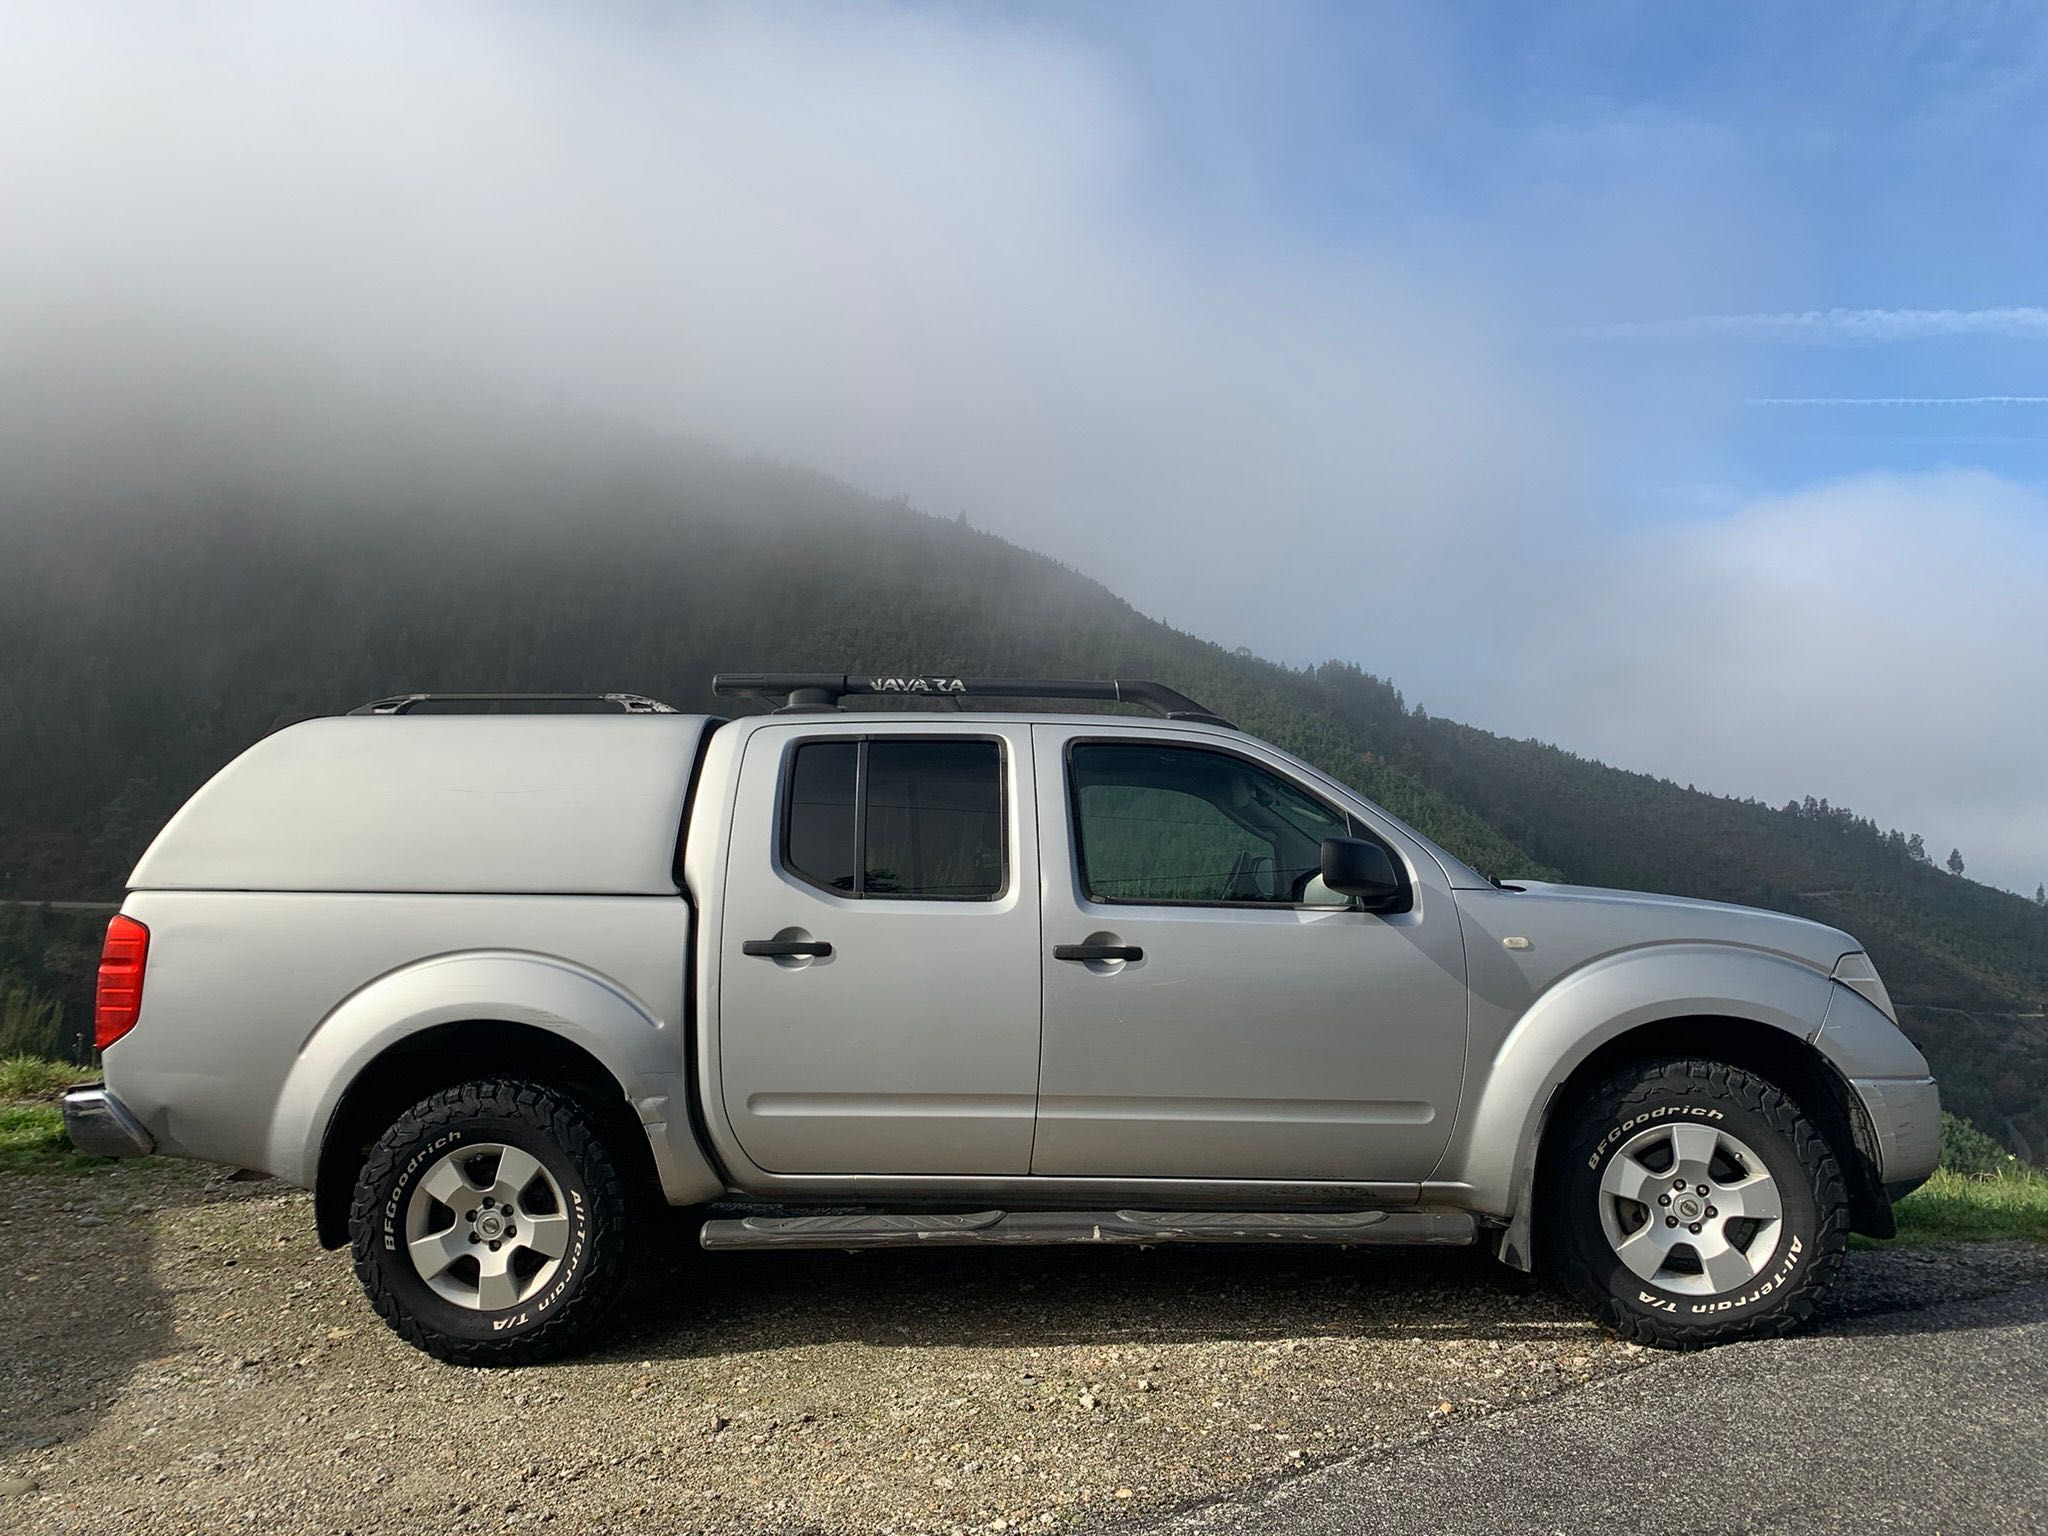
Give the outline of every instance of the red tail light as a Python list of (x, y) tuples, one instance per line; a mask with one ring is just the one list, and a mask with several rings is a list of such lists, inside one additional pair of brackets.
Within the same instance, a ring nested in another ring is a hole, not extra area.
[(95, 1046), (103, 1051), (134, 1027), (140, 1010), (150, 932), (145, 925), (123, 914), (112, 917), (104, 940), (97, 981), (95, 1031)]

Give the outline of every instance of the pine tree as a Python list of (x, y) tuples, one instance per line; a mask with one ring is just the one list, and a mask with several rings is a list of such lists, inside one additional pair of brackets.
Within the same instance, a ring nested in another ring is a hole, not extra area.
[(2034, 900), (2038, 906), (2048, 907), (2048, 883), (2037, 883), (2037, 889)]
[(1946, 863), (1948, 868), (1953, 875), (1961, 876), (1965, 868), (1965, 864), (1959, 849), (1952, 849)]

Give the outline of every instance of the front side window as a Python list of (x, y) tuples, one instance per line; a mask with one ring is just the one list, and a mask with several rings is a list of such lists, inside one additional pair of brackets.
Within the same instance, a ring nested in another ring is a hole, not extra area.
[(1001, 746), (991, 740), (877, 738), (806, 742), (797, 747), (790, 772), (783, 821), (784, 861), (792, 874), (829, 890), (860, 897), (941, 900), (987, 900), (1004, 890), (1005, 872)]
[(1070, 750), (1070, 773), (1082, 885), (1090, 901), (1111, 902), (1296, 905), (1305, 901), (1320, 870), (1320, 848), (1324, 838), (1352, 835), (1351, 819), (1265, 769), (1234, 756), (1199, 748), (1128, 743), (1080, 743)]

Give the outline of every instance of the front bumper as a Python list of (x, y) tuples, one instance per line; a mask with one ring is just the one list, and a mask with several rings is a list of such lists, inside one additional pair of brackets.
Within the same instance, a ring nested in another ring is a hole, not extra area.
[(109, 1157), (135, 1157), (151, 1155), (155, 1148), (154, 1139), (119, 1099), (100, 1084), (70, 1090), (61, 1099), (66, 1133), (80, 1151), (93, 1155)]
[(1931, 1077), (1860, 1079), (1851, 1080), (1875, 1134), (1880, 1175), (1887, 1195), (1894, 1200), (1923, 1184), (1939, 1164), (1942, 1147), (1940, 1100), (1935, 1078)]

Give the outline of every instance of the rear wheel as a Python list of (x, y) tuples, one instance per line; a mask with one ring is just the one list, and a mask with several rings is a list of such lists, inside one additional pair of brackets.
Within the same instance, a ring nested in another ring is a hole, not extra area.
[(587, 1107), (533, 1082), (492, 1079), (461, 1084), (425, 1099), (401, 1116), (372, 1147), (356, 1184), (350, 1222), (354, 1267), (378, 1313), (407, 1341), (445, 1361), (470, 1365), (526, 1363), (560, 1353), (575, 1342), (617, 1289), (625, 1259), (627, 1200), (618, 1167)]
[(1843, 1179), (1829, 1144), (1789, 1098), (1763, 1078), (1720, 1062), (1671, 1060), (1634, 1065), (1605, 1080), (1582, 1100), (1546, 1157), (1541, 1226), (1559, 1278), (1614, 1331), (1636, 1342), (1674, 1349), (1788, 1333), (1808, 1320), (1840, 1265), (1849, 1220)]

